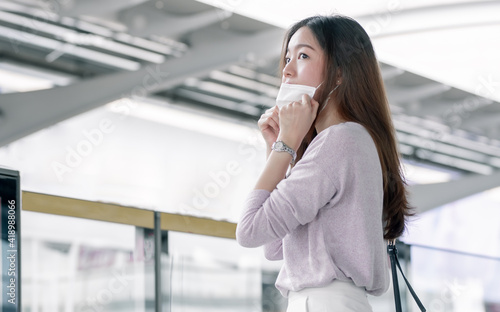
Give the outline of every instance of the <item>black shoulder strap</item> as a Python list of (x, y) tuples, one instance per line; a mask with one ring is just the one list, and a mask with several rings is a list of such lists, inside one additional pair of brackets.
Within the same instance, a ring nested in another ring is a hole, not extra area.
[(388, 253), (390, 257), (392, 274), (395, 303), (396, 308), (396, 312), (402, 312), (401, 302), (396, 266), (398, 267), (400, 272), (403, 277), (410, 292), (421, 311), (425, 312), (426, 310), (422, 303), (414, 291), (409, 282), (406, 278), (402, 270), (397, 256), (398, 252), (394, 240), (389, 242), (387, 249)]

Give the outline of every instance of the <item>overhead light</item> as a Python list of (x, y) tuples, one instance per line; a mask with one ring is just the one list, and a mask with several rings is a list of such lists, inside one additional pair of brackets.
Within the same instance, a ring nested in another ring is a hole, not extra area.
[(477, 141), (466, 138), (470, 134), (467, 132), (459, 129), (455, 129), (453, 134), (450, 133), (451, 129), (450, 127), (431, 120), (428, 120), (414, 116), (398, 115), (393, 117), (393, 122), (396, 130), (417, 135), (422, 137), (460, 147), (492, 156), (500, 157), (500, 147), (493, 144), (495, 144), (494, 140), (486, 138)]
[(0, 93), (23, 92), (34, 91), (39, 90), (48, 89), (53, 87), (53, 82), (49, 80), (30, 76), (6, 70), (0, 68)]
[(68, 28), (62, 27), (56, 25), (43, 22), (34, 18), (29, 18), (16, 14), (8, 13), (10, 12), (0, 11), (0, 20), (22, 27), (55, 35), (59, 35), (66, 31), (70, 31)]
[(398, 131), (397, 136), (398, 140), (404, 143), (424, 149), (458, 157), (463, 158), (482, 163), (487, 161), (487, 157), (486, 155), (469, 150), (442, 143), (432, 140), (426, 139), (422, 137), (406, 134)]
[(76, 56), (94, 63), (98, 63), (122, 69), (133, 71), (137, 70), (141, 67), (140, 63), (111, 55), (65, 43), (52, 39), (0, 26), (0, 36), (9, 40), (14, 44), (15, 43), (21, 42), (25, 44), (41, 47), (52, 51), (48, 56), (49, 61), (53, 60), (61, 55), (66, 54)]
[(230, 110), (241, 112), (250, 115), (258, 116), (262, 111), (253, 105), (246, 104), (224, 99), (206, 94), (186, 89), (180, 88), (176, 90), (176, 94), (191, 100), (204, 103), (212, 106), (219, 107)]
[(440, 183), (447, 182), (452, 180), (452, 174), (441, 170), (432, 169), (421, 165), (415, 165), (405, 161), (402, 164), (405, 179), (411, 184), (423, 184)]
[(129, 44), (133, 44), (154, 51), (164, 54), (174, 54), (174, 52), (172, 48), (166, 45), (158, 43), (153, 41), (147, 40), (143, 38), (132, 36), (128, 34), (124, 33), (119, 33), (115, 35), (115, 39)]
[(498, 157), (500, 157), (500, 147), (493, 146), (492, 144), (487, 144), (482, 142), (469, 140), (462, 137), (454, 136), (448, 134), (443, 134), (441, 140), (447, 143), (452, 144), (473, 150), (486, 154)]
[(399, 143), (398, 145), (398, 149), (401, 154), (406, 155), (412, 155), (414, 151), (414, 147), (405, 144)]
[(499, 168), (500, 168), (500, 159), (498, 158), (492, 158), (491, 160), (490, 158), (490, 163), (491, 165), (496, 167)]
[(76, 32), (71, 31), (67, 31), (60, 34), (59, 33), (59, 37), (65, 41), (77, 45), (83, 45), (92, 46), (109, 51), (154, 63), (160, 64), (165, 61), (165, 57), (162, 55), (144, 50), (120, 43), (114, 41), (100, 36), (92, 35), (88, 35)]
[[(49, 2), (47, 3), (43, 9), (31, 7), (31, 6), (22, 5), (15, 3), (11, 1), (7, 2), (3, 0), (0, 4), (0, 8), (5, 9), (3, 10), (9, 11), (32, 15), (34, 17), (33, 21), (40, 19), (45, 20), (49, 20), (54, 22), (58, 22), (59, 17), (57, 14), (51, 11)], [(38, 2), (35, 4), (42, 4), (42, 2)]]
[(97, 35), (80, 33), (67, 28), (54, 25), (24, 17), (6, 12), (0, 11), (0, 20), (26, 28), (51, 34), (71, 44), (93, 46), (116, 53), (121, 54), (155, 63), (163, 63), (165, 59), (164, 56), (153, 52), (146, 51), (142, 49), (119, 43), (101, 36)]
[(85, 20), (91, 23), (101, 25), (113, 31), (118, 32), (126, 32), (127, 30), (127, 26), (119, 22), (116, 22), (111, 19), (107, 19), (96, 16), (86, 15), (85, 15), (78, 17), (82, 20)]
[(393, 118), (393, 123), (396, 130), (402, 131), (408, 133), (414, 134), (419, 136), (427, 138), (431, 138), (435, 132), (426, 129), (419, 126), (408, 123), (398, 119), (399, 118)]
[(197, 89), (202, 90), (209, 93), (216, 94), (243, 101), (246, 101), (250, 99), (258, 96), (257, 94), (249, 92), (239, 89), (212, 82), (207, 81), (203, 81), (195, 78), (186, 80), (186, 85), (197, 88)]
[[(467, 139), (463, 136), (469, 134), (465, 131), (462, 136), (449, 134), (449, 127), (429, 120), (420, 120), (420, 126), (414, 125), (398, 119), (402, 118), (400, 116), (392, 119), (397, 132), (398, 139), (402, 142), (422, 148), (454, 156), (456, 156), (483, 163), (489, 163), (497, 168), (500, 163), (500, 148), (483, 142)], [(421, 126), (430, 127), (440, 130), (427, 130)]]
[(113, 35), (113, 31), (105, 27), (93, 24), (82, 20), (78, 20), (74, 18), (68, 17), (62, 17), (60, 23), (70, 27), (79, 29), (87, 32), (105, 37), (110, 37)]
[(172, 39), (167, 37), (152, 34), (154, 35), (149, 36), (154, 40), (163, 44), (165, 44), (171, 47), (180, 52), (184, 52), (188, 50), (189, 48), (187, 44)]
[(250, 79), (245, 78), (224, 72), (216, 70), (210, 73), (209, 76), (210, 78), (226, 83), (242, 87), (248, 89), (263, 93), (267, 95), (272, 98), (276, 98), (278, 92), (278, 88), (270, 86), (267, 84), (261, 83), (257, 81)]
[(281, 79), (274, 76), (256, 72), (250, 69), (235, 65), (233, 65), (227, 70), (231, 73), (252, 79), (269, 84), (273, 86), (279, 87), (281, 83)]
[(395, 116), (395, 114), (399, 114), (404, 112), (406, 110), (402, 107), (394, 104), (395, 103), (390, 103), (390, 105), (389, 107), (392, 115)]
[(78, 78), (74, 76), (44, 69), (24, 64), (20, 64), (9, 62), (0, 62), (0, 69), (13, 73), (17, 74), (21, 74), (25, 75), (30, 78), (37, 78), (48, 81), (52, 82), (53, 85), (61, 86), (65, 86), (70, 84), (77, 80)]
[[(82, 19), (76, 19), (67, 17), (63, 17), (61, 21), (65, 25), (76, 28), (83, 31), (99, 35), (106, 38), (112, 37), (116, 40), (138, 47), (143, 51), (142, 49), (145, 49), (163, 54), (175, 54), (173, 50), (170, 46), (139, 37), (129, 35), (124, 31), (127, 31), (126, 27), (121, 26), (121, 24), (108, 21), (101, 20), (97, 18), (89, 16), (83, 16)], [(106, 24), (106, 27), (94, 24), (96, 23)], [(84, 19), (89, 20), (90, 22), (83, 20)], [(156, 60), (151, 62), (157, 62)]]
[(473, 162), (442, 154), (432, 152), (423, 150), (417, 150), (416, 154), (420, 158), (429, 160), (433, 162), (442, 164), (448, 166), (458, 168), (463, 170), (477, 173), (481, 174), (486, 175), (492, 174), (494, 170), (491, 166)]
[[(446, 132), (450, 132), (451, 128), (447, 125), (436, 121), (424, 118), (421, 118), (417, 116), (411, 116), (413, 121), (417, 123), (419, 125), (431, 130), (435, 131)], [(400, 116), (400, 118), (411, 117), (406, 115), (407, 116)]]

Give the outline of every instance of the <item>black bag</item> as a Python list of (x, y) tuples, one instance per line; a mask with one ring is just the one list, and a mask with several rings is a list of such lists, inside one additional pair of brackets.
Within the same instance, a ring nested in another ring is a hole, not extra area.
[(396, 312), (402, 312), (401, 302), (396, 266), (398, 267), (407, 285), (410, 292), (421, 311), (425, 312), (426, 310), (406, 278), (402, 270), (397, 256), (398, 252), (396, 247), (395, 240), (388, 241), (387, 251), (390, 257), (392, 274), (394, 294)]

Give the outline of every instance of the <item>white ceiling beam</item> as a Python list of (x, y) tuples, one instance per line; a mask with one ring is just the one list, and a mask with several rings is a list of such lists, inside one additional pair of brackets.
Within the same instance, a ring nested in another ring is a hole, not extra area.
[[(166, 59), (162, 55), (136, 47), (114, 41), (99, 35), (94, 35), (78, 32), (66, 27), (62, 27), (39, 21), (35, 23), (31, 19), (14, 14), (0, 11), (0, 20), (30, 29), (30, 33), (20, 31), (14, 29), (2, 31), (4, 38), (6, 33), (13, 33), (15, 39), (28, 44), (32, 44), (36, 45), (37, 40), (32, 39), (38, 37), (44, 41), (55, 42), (51, 45), (56, 46), (66, 44), (72, 47), (65, 50), (83, 49), (84, 46), (96, 47), (102, 49), (115, 53), (133, 57), (155, 63), (161, 63)], [(41, 32), (55, 36), (58, 40), (47, 38), (33, 34), (31, 32)], [(101, 58), (93, 56), (89, 59), (99, 59)]]
[(75, 17), (83, 15), (99, 16), (111, 13), (128, 8), (129, 7), (135, 6), (148, 1), (149, 0), (108, 0), (104, 1), (100, 0), (78, 0), (74, 1), (61, 1), (59, 6), (60, 12), (55, 12), (63, 16), (70, 16)]
[[(234, 65), (244, 61), (271, 58), (279, 56), (281, 51), (281, 42), (285, 31), (281, 29), (277, 29), (261, 32), (257, 34), (238, 34), (228, 31), (223, 31), (215, 27), (210, 27), (200, 31), (193, 32), (188, 39), (192, 46), (185, 54), (188, 55), (195, 53), (200, 56), (196, 61), (201, 64), (208, 61), (209, 63), (213, 55), (205, 55), (199, 52), (197, 47), (206, 47), (215, 45), (219, 46), (216, 53), (221, 53), (217, 58), (228, 59), (233, 59), (233, 62), (228, 62), (227, 66), (215, 68), (213, 69), (224, 69), (233, 67)], [(174, 79), (162, 81), (158, 86), (158, 90), (168, 89), (184, 81), (185, 77), (181, 79)], [(240, 51), (238, 58), (234, 59), (236, 51)], [(262, 45), (263, 47), (252, 46), (254, 45)], [(206, 76), (210, 72), (204, 72)], [(261, 42), (256, 38), (260, 38)]]
[(224, 20), (229, 17), (232, 13), (217, 9), (212, 9), (199, 13), (189, 15), (181, 16), (172, 15), (160, 9), (154, 8), (148, 5), (141, 5), (123, 11), (118, 14), (118, 19), (129, 28), (128, 32), (133, 35), (141, 37), (145, 37), (151, 35), (159, 35), (169, 37), (176, 37), (208, 26)]
[(481, 163), (486, 162), (489, 157), (481, 153), (471, 150), (447, 144), (442, 143), (436, 140), (430, 139), (415, 135), (407, 134), (401, 132), (397, 132), (397, 136), (398, 140), (409, 145), (436, 152), (477, 162)]
[(229, 100), (224, 99), (214, 96), (197, 92), (196, 91), (180, 88), (176, 90), (176, 94), (194, 101), (205, 103), (214, 106), (230, 110), (237, 111), (251, 115), (255, 115), (260, 114), (261, 110), (254, 106), (250, 104), (246, 103), (241, 103)]
[(251, 69), (238, 66), (239, 65), (233, 65), (229, 67), (228, 72), (237, 75), (251, 79), (257, 81), (274, 86), (277, 88), (279, 88), (281, 84), (281, 76), (273, 76), (266, 74), (257, 72)]
[(475, 175), (444, 183), (413, 185), (409, 187), (410, 201), (411, 205), (417, 208), (417, 211), (422, 212), (438, 207), (475, 194), (481, 192), (500, 186), (500, 172), (496, 172), (490, 175)]
[(419, 115), (424, 116), (434, 116), (439, 118), (444, 121), (451, 121), (452, 118), (468, 116), (472, 114), (478, 109), (483, 106), (489, 105), (494, 102), (492, 100), (481, 97), (475, 96), (468, 96), (468, 97), (453, 101), (447, 100), (437, 100), (421, 101), (419, 109)]
[(194, 45), (183, 57), (171, 59), (162, 64), (151, 67), (142, 68), (135, 72), (121, 72), (83, 81), (68, 86), (40, 91), (0, 95), (0, 146), (4, 145), (61, 121), (123, 97), (141, 97), (175, 85), (180, 83), (189, 77), (203, 76), (216, 69), (225, 68), (246, 58), (250, 52), (260, 58), (274, 57), (280, 53), (280, 45), (283, 35), (283, 30), (276, 29), (246, 36), (227, 37), (223, 40), (209, 44)]
[(111, 67), (133, 71), (140, 68), (140, 63), (124, 58), (79, 46), (74, 44), (62, 42), (57, 40), (9, 28), (0, 25), (0, 37), (17, 44), (32, 46), (46, 50), (48, 53), (45, 60), (50, 63), (54, 61), (61, 56), (65, 54), (71, 55), (89, 62)]
[(442, 142), (452, 146), (461, 147), (465, 149), (491, 156), (499, 160), (500, 156), (500, 145), (490, 138), (482, 137), (471, 138), (467, 135), (458, 133), (448, 126), (428, 120), (413, 116), (395, 115), (393, 118), (393, 122), (396, 129), (400, 134), (407, 133), (426, 139), (431, 140), (427, 146), (434, 146), (434, 142)]
[(384, 81), (390, 80), (397, 77), (401, 75), (405, 72), (403, 69), (395, 67), (388, 67), (390, 68), (385, 68), (381, 69), (381, 74)]
[(453, 3), (445, 5), (436, 5), (411, 9), (401, 9), (401, 6), (396, 2), (387, 5), (387, 9), (378, 14), (372, 14), (361, 16), (355, 16), (356, 20), (366, 29), (371, 38), (373, 39), (418, 32), (429, 31), (446, 28), (462, 28), (471, 26), (484, 25), (498, 23), (498, 12), (500, 12), (500, 2), (496, 1), (464, 1), (466, 2)]
[(272, 98), (276, 98), (279, 90), (277, 87), (274, 87), (267, 84), (263, 83), (250, 79), (245, 78), (232, 74), (226, 72), (218, 71), (212, 71), (209, 76), (212, 79), (243, 88), (253, 90), (267, 95)]
[(500, 112), (494, 112), (492, 111), (486, 112), (477, 112), (476, 113), (472, 112), (468, 115), (464, 116), (462, 126), (465, 129), (483, 129), (496, 128), (500, 126)]
[(434, 96), (438, 95), (451, 89), (451, 87), (438, 83), (433, 82), (413, 87), (406, 87), (404, 88), (400, 87), (396, 88), (390, 87), (388, 89), (388, 99), (390, 103), (405, 103), (417, 101), (425, 99)]

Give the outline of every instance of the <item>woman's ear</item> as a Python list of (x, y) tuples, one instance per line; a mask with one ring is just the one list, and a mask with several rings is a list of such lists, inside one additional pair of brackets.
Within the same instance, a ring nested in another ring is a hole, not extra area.
[(342, 82), (342, 72), (340, 68), (337, 69), (337, 74), (336, 85), (340, 85)]

